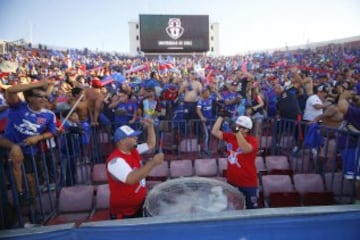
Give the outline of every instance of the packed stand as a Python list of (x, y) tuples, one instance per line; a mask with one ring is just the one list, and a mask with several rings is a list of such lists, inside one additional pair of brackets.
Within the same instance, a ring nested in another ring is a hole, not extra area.
[[(354, 180), (359, 176), (360, 86), (360, 44), (347, 46), (332, 44), (315, 50), (305, 49), (267, 53), (255, 53), (243, 56), (221, 57), (190, 56), (186, 57), (159, 56), (155, 57), (132, 57), (86, 51), (70, 50), (65, 52), (12, 45), (8, 53), (1, 56), (0, 95), (0, 143), (5, 151), (1, 151), (2, 204), (11, 200), (13, 206), (29, 207), (29, 222), (46, 222), (55, 208), (55, 200), (63, 187), (92, 183), (90, 176), (96, 164), (103, 164), (114, 147), (114, 134), (119, 127), (126, 125), (133, 129), (143, 129), (138, 142), (145, 142), (148, 136), (143, 124), (145, 119), (152, 119), (157, 140), (151, 153), (164, 152), (167, 160), (216, 158), (219, 167), (221, 158), (227, 158), (230, 175), (218, 173), (216, 177), (228, 177), (228, 182), (236, 186), (231, 179), (234, 175), (234, 158), (252, 151), (250, 169), (256, 174), (249, 189), (240, 189), (241, 193), (249, 190), (248, 208), (258, 208), (258, 190), (269, 197), (268, 190), (261, 185), (263, 177), (255, 167), (255, 156), (286, 155), (293, 171), (289, 176), (295, 173), (308, 172), (320, 174), (325, 178), (326, 174), (333, 173), (332, 179), (340, 170), (348, 180)], [(245, 127), (251, 136), (250, 148), (245, 143), (237, 154), (233, 135)], [(17, 218), (21, 219), (22, 211), (16, 210)], [(45, 202), (50, 205), (49, 209), (44, 209)], [(357, 182), (357, 200), (360, 195)], [(250, 121), (239, 118), (246, 116)], [(249, 122), (243, 124), (239, 119)], [(11, 214), (4, 213), (2, 218)], [(18, 220), (17, 225), (24, 225)]]

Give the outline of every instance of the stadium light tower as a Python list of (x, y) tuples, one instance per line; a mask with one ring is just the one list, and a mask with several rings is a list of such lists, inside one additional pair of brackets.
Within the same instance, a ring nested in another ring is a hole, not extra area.
[(32, 29), (33, 25), (32, 27), (32, 22), (30, 19), (29, 24), (29, 40), (31, 44), (32, 42)]

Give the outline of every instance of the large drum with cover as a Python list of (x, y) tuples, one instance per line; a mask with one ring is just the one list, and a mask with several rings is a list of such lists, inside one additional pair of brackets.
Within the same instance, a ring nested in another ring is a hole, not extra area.
[(144, 204), (144, 211), (146, 216), (164, 216), (173, 217), (195, 215), (210, 213), (215, 213), (227, 211), (244, 209), (246, 205), (244, 196), (238, 189), (224, 182), (214, 179), (195, 177), (188, 177), (186, 178), (180, 178), (166, 181), (155, 186), (149, 193)]

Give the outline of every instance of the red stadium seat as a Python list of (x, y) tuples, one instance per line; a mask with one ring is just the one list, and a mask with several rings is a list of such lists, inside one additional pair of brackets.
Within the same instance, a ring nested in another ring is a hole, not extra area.
[(314, 205), (329, 205), (334, 204), (334, 198), (333, 193), (325, 191), (325, 188), (323, 180), (320, 174), (295, 174), (293, 178), (295, 187), (302, 197), (303, 201), (303, 205), (309, 206)]
[(265, 161), (266, 168), (268, 169), (268, 173), (274, 175), (288, 175), (292, 176), (293, 175), (293, 171), (290, 167), (287, 157), (282, 155), (278, 155), (280, 156), (266, 156)]
[(219, 158), (218, 161), (218, 167), (219, 175), (223, 177), (226, 177), (227, 163), (227, 158)]
[(79, 165), (78, 167), (77, 165), (76, 182), (78, 184), (91, 184), (90, 173), (91, 175), (91, 169), (90, 165)]
[(255, 160), (255, 165), (258, 173), (262, 172), (266, 172), (267, 170), (267, 169), (264, 162), (264, 158), (261, 156), (257, 156)]
[(291, 179), (289, 175), (266, 175), (262, 177), (263, 189), (264, 194), (265, 202), (267, 202), (269, 207), (283, 207), (296, 206), (300, 206), (300, 194), (295, 191), (293, 186), (291, 182)]
[(168, 161), (165, 161), (161, 164), (152, 169), (151, 171), (146, 178), (146, 184), (148, 188), (148, 189), (152, 189), (155, 185), (160, 183), (166, 180), (169, 176), (169, 166)]
[(300, 206), (301, 200), (300, 194), (298, 192), (294, 191), (295, 192), (276, 192), (270, 193), (269, 200), (270, 203), (269, 204), (270, 207), (287, 207)]
[(102, 185), (98, 185), (97, 188), (95, 202), (95, 208), (94, 213), (90, 216), (90, 221), (96, 221), (109, 220), (110, 197), (110, 195), (109, 184), (104, 184)]
[(344, 178), (343, 174), (339, 172), (335, 173), (326, 173), (325, 176), (325, 182), (326, 190), (334, 193), (335, 201), (340, 204), (347, 204), (352, 203), (352, 201), (354, 197), (354, 185), (353, 187), (354, 182), (350, 180)]
[(218, 169), (217, 165), (216, 160), (215, 158), (208, 158), (206, 159), (195, 159), (194, 161), (194, 165), (195, 175), (197, 176), (208, 177), (217, 176), (218, 174)]
[(199, 146), (198, 142), (196, 138), (188, 138), (190, 139), (185, 139), (181, 140), (180, 145), (180, 151), (183, 152), (197, 152), (199, 150)]
[(184, 160), (174, 160), (170, 162), (170, 177), (173, 178), (180, 177), (184, 177), (193, 176), (193, 169), (192, 160), (186, 159)]
[(270, 171), (274, 169), (281, 170), (286, 170), (290, 169), (290, 166), (288, 160), (286, 156), (266, 156), (265, 160), (265, 164), (268, 171)]
[(98, 184), (103, 184), (108, 182), (106, 168), (106, 164), (104, 163), (100, 163), (102, 164), (95, 164), (93, 168), (92, 176), (92, 180), (93, 184), (100, 185)]
[(93, 199), (94, 189), (92, 185), (75, 185), (77, 186), (66, 187), (62, 188), (60, 193), (58, 205), (58, 215), (48, 221), (47, 225), (52, 225), (68, 223), (74, 222), (78, 226), (89, 218), (91, 212), (93, 207)]

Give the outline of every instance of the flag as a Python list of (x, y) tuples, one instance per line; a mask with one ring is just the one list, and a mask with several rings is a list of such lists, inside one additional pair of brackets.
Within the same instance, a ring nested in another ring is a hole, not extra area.
[(159, 63), (158, 68), (159, 72), (163, 73), (168, 71), (173, 72), (179, 72), (179, 71), (174, 65), (174, 64), (169, 61), (159, 61)]
[(111, 76), (111, 77), (114, 81), (119, 83), (123, 83), (126, 79), (121, 73), (113, 73)]
[(354, 55), (350, 55), (345, 53), (343, 53), (344, 60), (347, 64), (351, 64), (355, 62), (356, 61), (356, 57)]
[(138, 65), (134, 67), (135, 66), (131, 66), (131, 68), (125, 71), (126, 74), (137, 73), (135, 72), (144, 71), (149, 71), (149, 65), (147, 64), (140, 64), (142, 65)]

